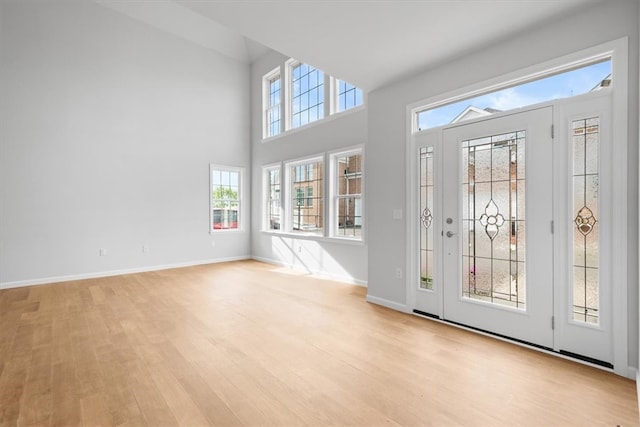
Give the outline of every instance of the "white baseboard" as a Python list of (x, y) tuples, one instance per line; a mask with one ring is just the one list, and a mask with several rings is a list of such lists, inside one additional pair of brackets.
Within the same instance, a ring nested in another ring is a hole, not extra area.
[(367, 287), (367, 282), (362, 280), (353, 278), (348, 276), (333, 274), (321, 271), (314, 271), (307, 269), (302, 268), (299, 266), (272, 259), (256, 256), (252, 256), (251, 259), (262, 262), (298, 271), (304, 272), (311, 275), (321, 278), (352, 284), (364, 287)]
[(161, 265), (149, 266), (90, 273), (73, 275), (57, 276), (35, 279), (0, 283), (0, 289), (6, 289), (63, 282), (114, 276), (154, 271), (195, 266), (200, 265), (219, 263), (251, 259), (251, 257), (247, 255), (245, 256), (200, 260)]
[[(637, 369), (635, 370), (636, 376), (635, 375), (636, 381), (637, 395), (638, 403), (638, 407), (640, 411), (640, 369)], [(634, 368), (629, 368), (632, 369), (636, 369)]]
[(369, 295), (367, 295), (366, 300), (371, 303), (386, 307), (394, 310), (406, 313), (411, 313), (407, 305), (399, 303), (389, 300)]

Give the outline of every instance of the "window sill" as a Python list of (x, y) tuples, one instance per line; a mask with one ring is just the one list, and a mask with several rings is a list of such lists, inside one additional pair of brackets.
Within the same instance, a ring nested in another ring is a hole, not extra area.
[(273, 230), (261, 230), (262, 234), (271, 236), (276, 237), (289, 238), (293, 238), (303, 240), (314, 240), (320, 242), (339, 244), (343, 244), (357, 246), (365, 246), (366, 242), (362, 239), (355, 239), (340, 237), (333, 237), (310, 234), (286, 232)]
[(240, 228), (236, 229), (222, 229), (210, 230), (209, 233), (211, 235), (225, 234), (242, 233), (244, 230)]

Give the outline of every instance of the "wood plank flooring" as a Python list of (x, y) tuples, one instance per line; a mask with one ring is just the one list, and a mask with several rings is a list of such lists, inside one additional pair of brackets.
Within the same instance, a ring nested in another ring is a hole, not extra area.
[(635, 383), (616, 375), (425, 319), (392, 311), (366, 302), (364, 288), (314, 278), (253, 261), (244, 261), (0, 291), (0, 425), (113, 426), (202, 426), (317, 425), (394, 426), (581, 426), (590, 425), (631, 426), (639, 424)]

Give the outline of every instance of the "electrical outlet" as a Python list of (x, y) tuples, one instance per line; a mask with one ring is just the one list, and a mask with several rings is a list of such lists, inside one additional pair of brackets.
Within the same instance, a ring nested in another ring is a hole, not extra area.
[(107, 249), (105, 248), (100, 248), (99, 251), (99, 255), (102, 256), (106, 256), (107, 254)]
[(402, 279), (402, 269), (400, 268), (396, 268), (395, 273), (396, 280), (397, 279)]
[(142, 246), (142, 252), (144, 253), (148, 253), (149, 251), (149, 245), (146, 245), (146, 244)]

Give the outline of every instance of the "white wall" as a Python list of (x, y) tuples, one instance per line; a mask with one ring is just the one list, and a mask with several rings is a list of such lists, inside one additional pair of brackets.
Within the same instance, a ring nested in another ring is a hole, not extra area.
[(367, 213), (370, 230), (376, 230), (369, 233), (368, 298), (402, 309), (407, 302), (405, 282), (394, 277), (394, 268), (406, 266), (406, 212), (402, 221), (393, 220), (392, 209), (403, 209), (406, 205), (405, 193), (406, 117), (405, 108), (409, 104), (492, 78), (625, 36), (629, 36), (629, 163), (628, 212), (629, 224), (628, 265), (629, 361), (637, 367), (638, 353), (638, 220), (638, 1), (620, 1), (594, 5), (579, 13), (555, 22), (551, 22), (503, 42), (497, 43), (409, 79), (369, 93), (369, 103), (367, 159)]
[[(367, 283), (367, 247), (364, 243), (343, 242), (332, 239), (320, 239), (261, 232), (263, 211), (262, 206), (262, 167), (273, 163), (301, 158), (366, 143), (367, 125), (367, 109), (342, 113), (282, 135), (262, 143), (262, 77), (289, 58), (275, 52), (271, 52), (252, 64), (252, 150), (252, 254), (256, 258), (316, 273), (320, 273), (333, 278), (363, 284)], [(366, 146), (365, 148), (365, 170), (366, 166)]]
[[(2, 74), (0, 79), (2, 124), (0, 131), (0, 287), (71, 276), (99, 274), (112, 271), (249, 256), (250, 250), (248, 222), (244, 232), (211, 236), (208, 232), (209, 212), (209, 162), (242, 166), (249, 172), (249, 67), (160, 31), (91, 2), (2, 2), (1, 52)], [(107, 256), (99, 256), (99, 248), (107, 248)], [(149, 245), (149, 253), (141, 252), (144, 244)]]

